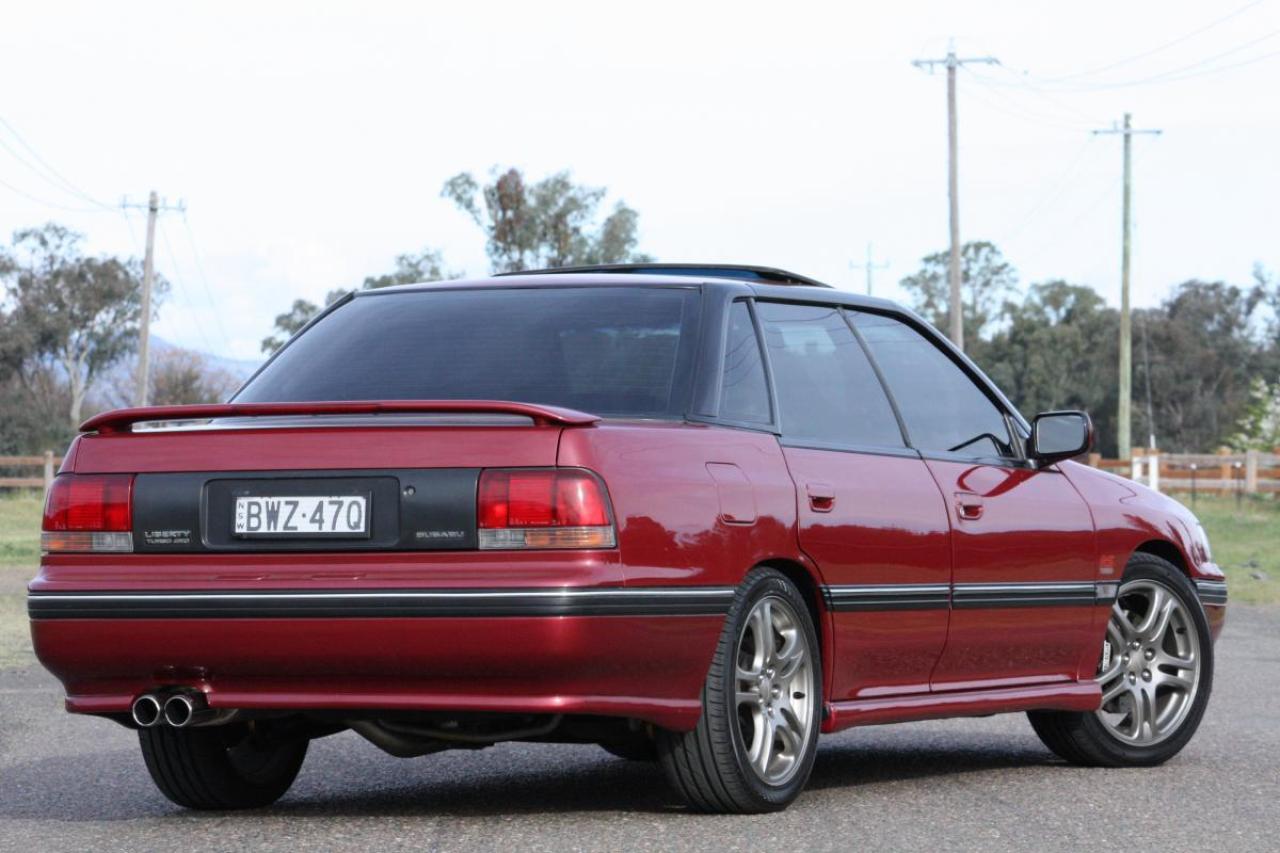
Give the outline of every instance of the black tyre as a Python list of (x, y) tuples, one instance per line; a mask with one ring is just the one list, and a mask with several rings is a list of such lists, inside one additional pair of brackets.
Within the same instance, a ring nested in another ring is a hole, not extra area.
[(697, 727), (691, 732), (658, 732), (657, 743), (660, 761), (673, 786), (693, 808), (706, 812), (750, 813), (784, 809), (801, 792), (812, 770), (820, 726), (822, 672), (818, 642), (809, 608), (796, 587), (779, 571), (758, 567), (745, 577), (727, 617), (702, 694), (703, 713)]
[(147, 768), (157, 787), (172, 802), (188, 808), (206, 810), (226, 810), (262, 807), (273, 803), (288, 790), (302, 765), (308, 745), (306, 738), (274, 738), (268, 727), (261, 724), (231, 724), (219, 726), (176, 729), (164, 726), (139, 730), (140, 745)]
[(1103, 707), (1095, 712), (1032, 711), (1028, 715), (1035, 732), (1050, 750), (1073, 765), (1112, 767), (1160, 765), (1178, 753), (1190, 740), (1200, 723), (1211, 692), (1214, 660), (1212, 642), (1207, 620), (1194, 586), (1174, 565), (1152, 554), (1136, 553), (1128, 563), (1108, 627), (1097, 675), (1103, 691)]

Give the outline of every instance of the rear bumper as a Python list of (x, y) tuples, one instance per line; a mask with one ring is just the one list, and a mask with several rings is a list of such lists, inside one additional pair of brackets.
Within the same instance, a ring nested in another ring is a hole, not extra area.
[(386, 589), (42, 589), (38, 580), (28, 597), (34, 644), (39, 660), (65, 684), (69, 711), (99, 714), (124, 714), (137, 694), (163, 686), (190, 686), (202, 690), (212, 708), (316, 710), (433, 710), (587, 714), (632, 717), (673, 729), (692, 729), (700, 715), (700, 691), (734, 590), (726, 587), (590, 587)]

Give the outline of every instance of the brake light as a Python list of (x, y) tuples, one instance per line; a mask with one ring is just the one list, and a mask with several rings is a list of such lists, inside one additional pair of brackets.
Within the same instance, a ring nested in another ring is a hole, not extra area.
[(42, 528), (42, 549), (47, 552), (97, 551), (102, 552), (128, 552), (133, 550), (131, 504), (133, 475), (105, 474), (62, 474), (55, 478), (46, 497)]
[(611, 518), (604, 484), (595, 475), (585, 469), (536, 469), (486, 470), (481, 473), (478, 491), (479, 546), (483, 549), (561, 548), (613, 548), (616, 544), (616, 533)]

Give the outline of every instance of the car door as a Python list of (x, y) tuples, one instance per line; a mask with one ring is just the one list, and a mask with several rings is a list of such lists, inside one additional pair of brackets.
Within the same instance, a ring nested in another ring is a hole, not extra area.
[(776, 395), (784, 457), (797, 487), (800, 548), (819, 566), (832, 614), (833, 662), (828, 697), (831, 701), (928, 692), (930, 676), (946, 641), (950, 568), (947, 512), (925, 463), (907, 446), (901, 426), (877, 374), (840, 308), (829, 305), (758, 302), (755, 309), (762, 327)]
[(1025, 459), (1025, 436), (1003, 404), (937, 341), (895, 316), (858, 312), (853, 321), (887, 381), (913, 447), (921, 453), (946, 504), (952, 530), (953, 592), (947, 644), (930, 682), (935, 690), (973, 689), (1075, 679), (1083, 657), (1096, 637), (1091, 627), (1096, 608), (1097, 556), (1092, 516), (1084, 500), (1056, 466), (1040, 467)]

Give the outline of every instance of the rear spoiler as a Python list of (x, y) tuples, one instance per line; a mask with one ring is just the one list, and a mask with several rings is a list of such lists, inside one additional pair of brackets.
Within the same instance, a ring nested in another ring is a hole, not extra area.
[(597, 416), (566, 408), (508, 401), (462, 400), (409, 400), (403, 401), (359, 401), (268, 403), (236, 403), (140, 407), (112, 410), (90, 418), (80, 425), (80, 431), (104, 434), (130, 432), (133, 424), (153, 422), (198, 421), (218, 418), (326, 415), (436, 414), (507, 414), (529, 417), (537, 426), (586, 426), (601, 420)]

